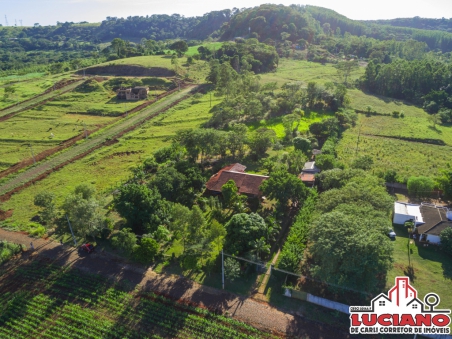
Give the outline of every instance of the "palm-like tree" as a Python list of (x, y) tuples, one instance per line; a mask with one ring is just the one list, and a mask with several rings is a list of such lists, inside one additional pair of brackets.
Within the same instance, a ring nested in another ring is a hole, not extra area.
[(261, 238), (254, 241), (252, 245), (253, 249), (252, 250), (253, 253), (256, 253), (257, 257), (260, 258), (261, 254), (269, 254), (270, 252), (270, 245), (267, 244), (265, 239), (266, 238), (262, 237)]

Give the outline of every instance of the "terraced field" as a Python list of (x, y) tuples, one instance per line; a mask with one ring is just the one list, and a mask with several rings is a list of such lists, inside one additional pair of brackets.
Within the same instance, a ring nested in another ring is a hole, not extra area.
[(122, 134), (133, 129), (151, 117), (168, 108), (179, 100), (190, 93), (193, 88), (188, 88), (175, 93), (170, 96), (165, 98), (151, 106), (135, 114), (131, 115), (126, 119), (121, 120), (109, 126), (100, 132), (93, 134), (89, 139), (74, 146), (50, 159), (46, 160), (27, 170), (11, 177), (5, 178), (0, 186), (0, 196), (10, 192), (16, 188), (24, 185), (63, 166), (76, 158), (80, 158), (91, 152), (96, 148)]

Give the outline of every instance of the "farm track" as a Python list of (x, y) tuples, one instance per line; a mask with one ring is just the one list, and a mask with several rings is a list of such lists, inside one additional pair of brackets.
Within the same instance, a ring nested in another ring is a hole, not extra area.
[(63, 94), (71, 91), (81, 84), (87, 80), (81, 79), (72, 79), (61, 87), (55, 90), (46, 90), (45, 92), (38, 95), (27, 100), (23, 101), (16, 105), (7, 107), (1, 110), (0, 111), (0, 122), (7, 120), (19, 113), (36, 107), (54, 99), (55, 98)]
[(133, 130), (146, 121), (158, 115), (188, 97), (193, 89), (193, 87), (188, 87), (172, 95), (150, 107), (139, 112), (135, 115), (119, 121), (109, 126), (100, 133), (81, 143), (77, 144), (48, 160), (37, 164), (37, 165), (28, 169), (0, 185), (0, 201), (6, 201), (15, 193), (46, 177), (53, 172), (76, 160), (83, 158), (88, 154), (101, 147), (110, 145), (118, 141), (115, 139), (120, 137), (126, 133)]
[[(84, 132), (79, 135), (66, 140), (62, 142), (57, 146), (39, 153), (35, 157), (36, 162), (39, 162), (73, 145), (78, 141), (83, 139), (85, 136)], [(137, 112), (143, 109), (161, 99), (177, 91), (177, 88), (159, 95), (156, 99), (144, 102), (144, 103), (128, 111), (113, 121), (108, 124), (101, 126), (99, 126), (93, 130), (87, 131), (88, 136), (95, 132), (101, 128), (104, 128), (115, 123), (119, 120), (125, 118), (128, 114), (132, 114)], [(33, 165), (34, 159), (31, 157), (17, 163), (9, 168), (5, 170), (0, 172), (0, 178), (5, 177), (29, 166)], [(23, 143), (20, 139), (18, 142)]]

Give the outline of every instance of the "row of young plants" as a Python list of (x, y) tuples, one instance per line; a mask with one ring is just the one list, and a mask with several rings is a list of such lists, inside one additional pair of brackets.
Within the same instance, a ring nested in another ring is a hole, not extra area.
[[(252, 327), (230, 318), (215, 314), (209, 310), (200, 308), (188, 303), (174, 301), (164, 296), (148, 292), (128, 292), (117, 285), (112, 285), (99, 276), (79, 273), (71, 270), (65, 271), (46, 263), (36, 262), (1, 276), (0, 289), (8, 285), (8, 290), (0, 296), (0, 338), (142, 338), (166, 338), (170, 337), (187, 338), (263, 338), (272, 337)], [(11, 286), (11, 280), (18, 282)]]

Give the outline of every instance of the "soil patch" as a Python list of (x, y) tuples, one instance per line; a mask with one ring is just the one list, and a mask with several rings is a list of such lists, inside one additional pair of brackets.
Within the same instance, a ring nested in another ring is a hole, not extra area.
[(11, 217), (13, 213), (13, 210), (11, 209), (7, 211), (0, 210), (0, 221), (5, 220)]
[[(126, 76), (146, 76), (167, 77), (174, 76), (175, 72), (169, 69), (160, 67), (151, 67), (149, 68), (137, 65), (108, 65), (106, 66), (101, 66), (91, 67), (84, 70), (85, 74), (94, 75), (103, 75)], [(83, 69), (77, 73), (79, 74), (83, 74)]]

